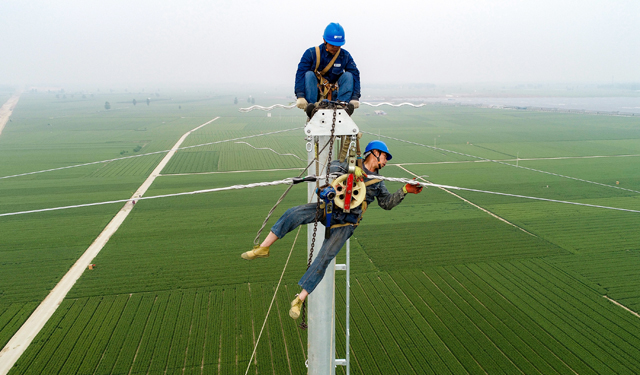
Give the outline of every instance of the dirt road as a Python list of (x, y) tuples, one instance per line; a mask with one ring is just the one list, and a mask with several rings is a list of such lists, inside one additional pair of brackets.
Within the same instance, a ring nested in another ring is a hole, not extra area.
[[(6, 375), (56, 310), (67, 294), (88, 266), (124, 221), (135, 205), (131, 202), (127, 202), (96, 239), (43, 301), (2, 350), (0, 354), (0, 375)], [(162, 160), (145, 181), (133, 195), (132, 199), (142, 197), (190, 133), (220, 118), (216, 117), (184, 134)]]
[(12, 113), (12, 112), (20, 97), (20, 93), (16, 93), (9, 99), (0, 108), (0, 134), (1, 134)]

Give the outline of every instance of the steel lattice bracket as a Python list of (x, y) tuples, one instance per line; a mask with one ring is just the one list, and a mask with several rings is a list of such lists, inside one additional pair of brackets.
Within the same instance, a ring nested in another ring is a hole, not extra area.
[[(319, 109), (308, 122), (305, 127), (304, 130), (306, 136), (330, 136), (333, 119), (334, 109)], [(334, 135), (338, 136), (345, 135), (354, 135), (359, 132), (359, 128), (343, 108), (336, 110), (336, 126)]]

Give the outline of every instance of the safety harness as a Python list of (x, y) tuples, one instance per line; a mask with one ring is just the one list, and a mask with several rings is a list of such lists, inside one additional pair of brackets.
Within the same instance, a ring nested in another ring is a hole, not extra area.
[(331, 68), (337, 59), (340, 53), (340, 50), (338, 50), (332, 59), (328, 64), (322, 71), (318, 72), (320, 61), (320, 50), (319, 46), (315, 46), (316, 56), (316, 64), (314, 72), (318, 80), (318, 87), (320, 94), (318, 100), (327, 99), (332, 100), (332, 92), (338, 89), (338, 82), (331, 84), (324, 76)]

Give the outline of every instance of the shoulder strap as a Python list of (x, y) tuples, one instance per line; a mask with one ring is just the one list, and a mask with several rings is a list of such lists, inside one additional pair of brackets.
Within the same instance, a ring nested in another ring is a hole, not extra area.
[(319, 46), (315, 46), (316, 56), (316, 63), (314, 71), (317, 73), (318, 71), (319, 66), (320, 62), (320, 51)]
[[(339, 51), (335, 54), (333, 58), (328, 64), (320, 73), (322, 75), (326, 74), (331, 67), (332, 67), (340, 53), (340, 50), (337, 50)], [(319, 48), (317, 46), (318, 50), (319, 52)], [(319, 58), (318, 60), (318, 65), (319, 63)]]

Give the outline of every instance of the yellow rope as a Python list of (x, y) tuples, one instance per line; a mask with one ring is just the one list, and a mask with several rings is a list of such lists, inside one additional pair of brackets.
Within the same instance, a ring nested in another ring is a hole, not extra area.
[(298, 230), (285, 264), (281, 275), (273, 296), (268, 310), (257, 340), (251, 357), (246, 370), (245, 375), (247, 375), (251, 365), (251, 363), (254, 357), (262, 334), (267, 322), (267, 320), (273, 305), (280, 285), (287, 267), (293, 250), (297, 241), (302, 226), (299, 226)]

